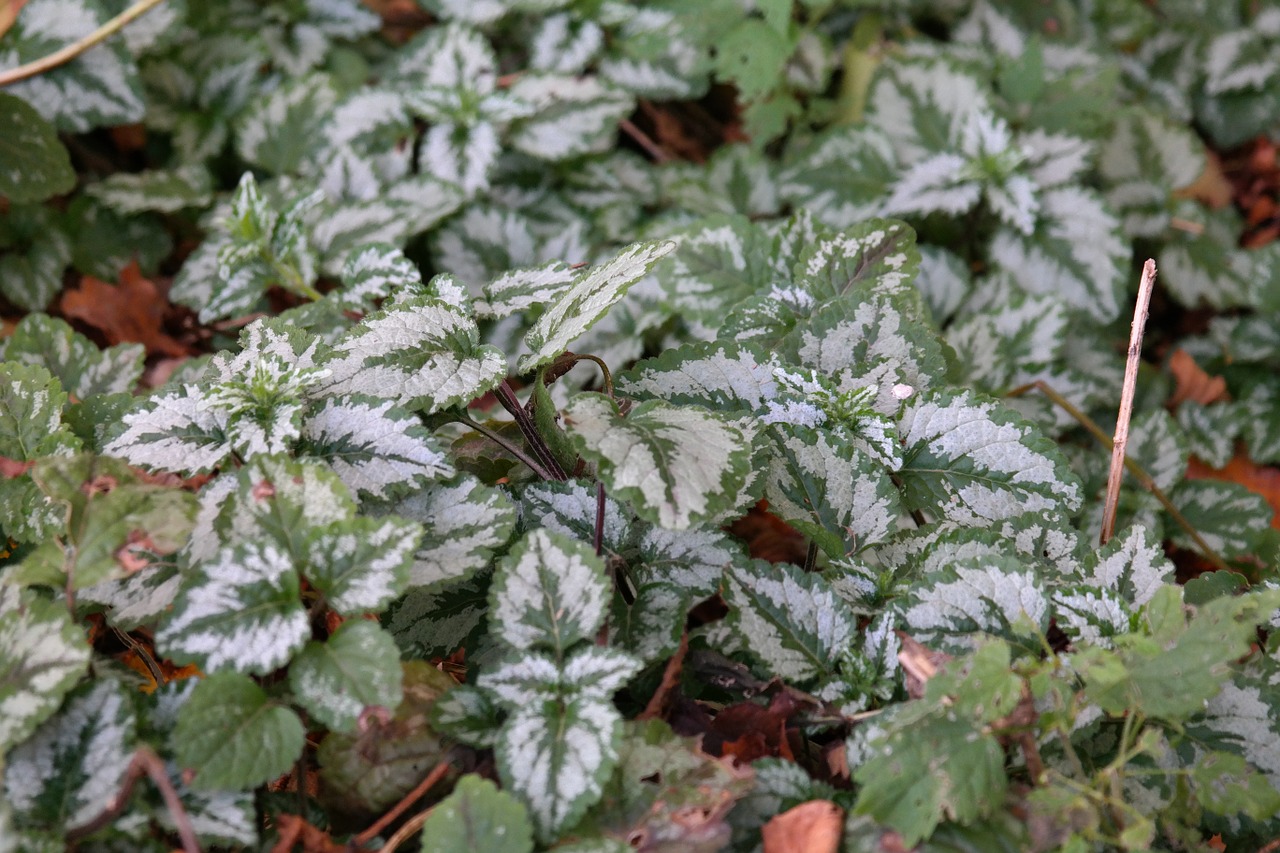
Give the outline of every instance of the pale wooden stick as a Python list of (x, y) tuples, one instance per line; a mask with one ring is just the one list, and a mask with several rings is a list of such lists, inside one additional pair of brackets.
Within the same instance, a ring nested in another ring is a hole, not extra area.
[(1114, 438), (1100, 538), (1100, 543), (1105, 545), (1114, 533), (1121, 483), (1125, 466), (1126, 450), (1129, 428), (1131, 419), (1141, 352), (1141, 348), (1156, 271), (1154, 259), (1149, 259), (1144, 263), (1131, 331), (1122, 394)]
[(126, 25), (165, 0), (140, 0), (117, 16), (87, 35), (44, 57), (0, 73), (0, 88), (39, 74), (68, 62), (116, 33)]

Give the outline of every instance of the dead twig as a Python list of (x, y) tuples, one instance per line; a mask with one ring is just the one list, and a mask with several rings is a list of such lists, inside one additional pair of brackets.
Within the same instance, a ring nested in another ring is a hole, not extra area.
[(377, 836), (442, 779), (451, 767), (451, 756), (445, 756), (414, 789), (407, 794), (391, 809), (383, 815), (373, 824), (354, 837), (353, 844), (357, 847), (361, 847)]
[(1132, 412), (1141, 353), (1141, 348), (1156, 271), (1154, 260), (1148, 259), (1144, 265), (1132, 323), (1130, 341), (1127, 355), (1125, 376), (1112, 450), (1112, 455), (1099, 543), (1104, 545), (1113, 537), (1118, 507), (1119, 496), (1125, 465), (1127, 441)]
[(135, 784), (144, 774), (149, 776), (158, 789), (175, 825), (184, 853), (200, 853), (200, 848), (191, 822), (169, 777), (162, 759), (148, 746), (143, 745), (138, 748), (128, 766), (119, 791), (107, 804), (103, 811), (90, 822), (68, 833), (67, 840), (72, 841), (89, 835), (105, 827), (121, 814), (131, 798)]
[(71, 61), (83, 53), (116, 33), (126, 25), (165, 0), (139, 0), (120, 14), (90, 33), (54, 52), (38, 59), (0, 73), (0, 88), (37, 75)]

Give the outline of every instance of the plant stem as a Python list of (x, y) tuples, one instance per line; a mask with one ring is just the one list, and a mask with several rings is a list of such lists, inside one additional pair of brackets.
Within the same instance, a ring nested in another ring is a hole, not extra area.
[(504, 379), (495, 391), (497, 398), (502, 406), (511, 414), (533, 453), (539, 459), (548, 479), (564, 481), (569, 478), (546, 444), (529, 414), (520, 403), (508, 381)]
[(813, 571), (816, 564), (818, 553), (818, 545), (811, 539), (808, 544), (805, 562), (803, 567), (804, 573), (809, 573)]
[(597, 481), (596, 512), (594, 531), (594, 548), (596, 556), (601, 556), (602, 552), (604, 519), (606, 507), (606, 496), (603, 482)]
[(184, 853), (200, 853), (200, 847), (191, 822), (169, 777), (163, 761), (149, 746), (143, 745), (136, 750), (128, 766), (122, 783), (116, 795), (110, 799), (101, 813), (90, 822), (67, 833), (67, 840), (71, 841), (88, 836), (105, 827), (121, 814), (131, 798), (134, 787), (141, 776), (146, 774), (157, 787), (175, 825)]
[(459, 415), (457, 421), (479, 432), (501, 447), (531, 469), (540, 477), (544, 479), (552, 479), (551, 475), (538, 463), (517, 446), (509, 442), (501, 435), (464, 415)]
[[(1124, 466), (1135, 479), (1154, 496), (1161, 505), (1194, 542), (1204, 556), (1219, 570), (1231, 570), (1224, 560), (1205, 542), (1203, 538), (1172, 503), (1147, 472), (1132, 458), (1124, 456)], [(1042, 380), (1037, 380), (1007, 392), (1008, 397), (1022, 396), (1032, 390), (1038, 390), (1070, 415), (1100, 443), (1110, 450), (1113, 446), (1111, 438), (1086, 414)]]
[(411, 791), (402, 798), (395, 806), (353, 839), (355, 846), (362, 846), (377, 836), (415, 802), (423, 796), (446, 775), (451, 766), (450, 756), (447, 756), (438, 762), (425, 778)]
[(1114, 533), (1130, 423), (1135, 395), (1142, 343), (1156, 270), (1154, 260), (1148, 259), (1144, 265), (1132, 323), (1130, 340), (1126, 362), (1126, 369), (1112, 450), (1112, 454), (1099, 544), (1105, 545), (1112, 537)]
[(165, 0), (140, 0), (117, 16), (90, 33), (56, 51), (41, 58), (0, 73), (0, 88), (5, 86), (35, 76), (72, 60), (81, 54), (113, 35), (135, 19)]

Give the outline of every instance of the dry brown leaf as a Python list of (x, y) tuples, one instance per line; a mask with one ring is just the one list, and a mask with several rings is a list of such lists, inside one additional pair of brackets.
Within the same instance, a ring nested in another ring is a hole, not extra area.
[(8, 0), (5, 2), (0, 2), (0, 36), (3, 36), (6, 31), (11, 28), (19, 12), (22, 8), (30, 0)]
[(144, 345), (149, 355), (184, 357), (194, 354), (189, 348), (166, 333), (163, 327), (169, 303), (152, 281), (142, 276), (135, 260), (122, 270), (119, 285), (113, 285), (90, 276), (82, 277), (79, 288), (63, 293), (60, 307), (67, 317), (76, 319), (102, 332), (109, 344), (136, 342)]
[(1188, 400), (1207, 405), (1225, 399), (1227, 395), (1226, 380), (1219, 376), (1211, 376), (1196, 364), (1191, 355), (1182, 349), (1177, 349), (1169, 360), (1169, 369), (1175, 380), (1176, 387), (1168, 402), (1171, 407), (1175, 407)]
[(896, 631), (902, 645), (897, 656), (906, 676), (904, 682), (909, 696), (914, 699), (922, 698), (924, 692), (924, 687), (928, 680), (936, 674), (939, 668), (952, 659), (950, 655), (932, 650), (901, 631)]
[(1207, 206), (1215, 209), (1225, 207), (1233, 201), (1234, 190), (1223, 169), (1221, 161), (1217, 154), (1210, 150), (1206, 150), (1206, 166), (1202, 173), (1189, 185), (1175, 191), (1173, 196), (1200, 201)]
[(836, 853), (839, 848), (843, 825), (844, 811), (832, 801), (814, 800), (796, 806), (774, 817), (762, 829), (764, 853)]

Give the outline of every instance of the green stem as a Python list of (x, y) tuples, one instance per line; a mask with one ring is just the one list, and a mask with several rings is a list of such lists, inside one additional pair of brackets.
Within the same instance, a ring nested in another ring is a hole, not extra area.
[(537, 462), (519, 448), (505, 439), (501, 435), (464, 415), (456, 415), (457, 421), (475, 430), (491, 440), (531, 469), (540, 477), (544, 479), (552, 479), (549, 473)]
[[(1229, 571), (1230, 567), (1211, 547), (1158, 486), (1153, 479), (1136, 461), (1126, 455), (1123, 465), (1139, 483), (1150, 492), (1175, 521), (1189, 536), (1207, 559), (1219, 570)], [(1006, 396), (1013, 397), (1023, 396), (1032, 390), (1038, 390), (1070, 415), (1100, 443), (1109, 450), (1113, 449), (1113, 441), (1095, 421), (1042, 380), (1037, 380), (1007, 392)]]
[(568, 480), (567, 475), (546, 444), (529, 414), (520, 403), (506, 379), (494, 391), (500, 403), (512, 416), (534, 455), (538, 457), (546, 478), (561, 481)]
[(113, 35), (135, 19), (165, 0), (140, 0), (120, 14), (90, 33), (56, 51), (41, 58), (0, 73), (0, 88), (37, 75), (73, 60), (81, 54)]

